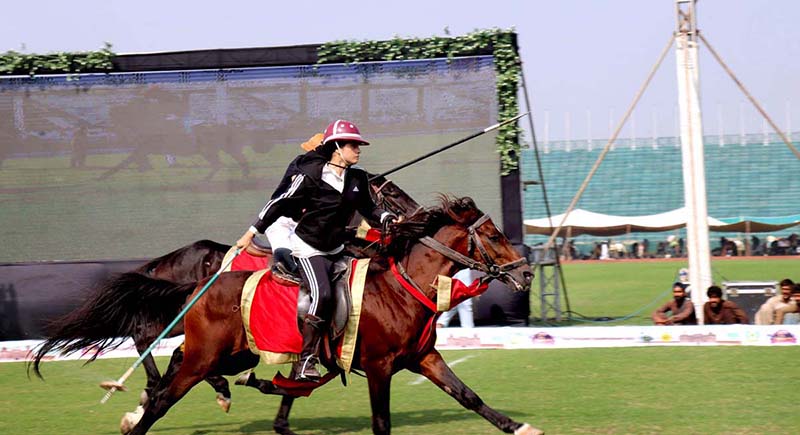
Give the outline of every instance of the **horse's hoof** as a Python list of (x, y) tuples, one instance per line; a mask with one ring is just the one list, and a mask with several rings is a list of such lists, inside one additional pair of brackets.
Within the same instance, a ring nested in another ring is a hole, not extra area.
[(514, 431), (514, 435), (544, 435), (544, 431), (533, 427), (529, 424), (525, 423)]
[(229, 398), (224, 397), (221, 393), (217, 393), (216, 400), (218, 404), (222, 409), (225, 413), (228, 413), (231, 405), (231, 399)]
[(142, 406), (138, 406), (134, 412), (127, 412), (124, 414), (120, 423), (120, 432), (125, 435), (131, 432), (141, 419), (143, 415), (144, 411)]
[(250, 377), (253, 372), (251, 370), (247, 370), (241, 374), (237, 378), (234, 383), (236, 384), (234, 385), (242, 385), (246, 386), (248, 381)]

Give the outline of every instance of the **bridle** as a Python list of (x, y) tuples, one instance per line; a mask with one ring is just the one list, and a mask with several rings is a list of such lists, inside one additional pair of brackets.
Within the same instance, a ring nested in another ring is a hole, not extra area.
[[(499, 266), (489, 254), (476, 230), (492, 218), (485, 214), (468, 227), (469, 238), (468, 243), (468, 254), (472, 255), (476, 247), (480, 252), (484, 262), (477, 261), (452, 249), (431, 237), (426, 236), (419, 239), (420, 243), (449, 259), (459, 265), (486, 273), (480, 280), (481, 284), (494, 279), (502, 279), (507, 277), (520, 288), (525, 288), (508, 271), (527, 263), (525, 257)], [(418, 351), (431, 345), (431, 338), (435, 336), (435, 323), (437, 307), (414, 280), (410, 277), (400, 263), (395, 262), (390, 255), (389, 260), (391, 270), (401, 286), (432, 313), (428, 318), (425, 328), (421, 331), (418, 347)]]
[(472, 255), (476, 246), (483, 259), (483, 263), (458, 252), (429, 236), (424, 237), (420, 239), (421, 243), (439, 253), (458, 264), (462, 265), (470, 269), (477, 270), (485, 273), (489, 279), (502, 279), (507, 277), (516, 283), (516, 280), (508, 271), (519, 267), (524, 264), (527, 264), (527, 260), (523, 258), (500, 265), (497, 264), (487, 251), (483, 242), (477, 233), (477, 229), (488, 221), (493, 225), (491, 218), (488, 214), (484, 214), (481, 218), (468, 227), (468, 254)]

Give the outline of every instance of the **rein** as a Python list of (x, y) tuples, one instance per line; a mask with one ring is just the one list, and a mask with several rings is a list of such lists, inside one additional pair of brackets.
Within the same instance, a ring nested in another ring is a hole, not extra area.
[[(422, 244), (430, 248), (456, 263), (471, 269), (481, 271), (487, 275), (480, 280), (497, 279), (510, 274), (507, 272), (527, 263), (526, 259), (522, 258), (499, 266), (489, 254), (477, 233), (477, 229), (486, 222), (491, 220), (489, 214), (485, 214), (468, 228), (469, 238), (469, 252), (473, 251), (472, 245), (476, 246), (485, 262), (475, 260), (447, 246), (430, 236), (426, 236), (419, 239)], [(406, 272), (402, 265), (396, 262), (393, 257), (389, 257), (390, 268), (398, 282), (410, 293), (427, 308), (433, 312), (437, 312), (436, 305), (424, 293), (420, 287)]]
[[(473, 245), (478, 249), (485, 262), (480, 262), (458, 252), (429, 236), (420, 238), (420, 243), (430, 248), (456, 263), (487, 274), (480, 280), (491, 280), (508, 274), (508, 270), (513, 269), (526, 262), (524, 258), (501, 265), (497, 264), (491, 257), (477, 233), (476, 229), (491, 219), (489, 215), (485, 214), (468, 228), (469, 238), (469, 253), (473, 252)], [(435, 322), (438, 313), (437, 306), (431, 299), (427, 297), (419, 286), (407, 273), (401, 264), (397, 263), (393, 257), (389, 257), (390, 268), (395, 278), (401, 286), (431, 312), (420, 335), (418, 346), (418, 351), (429, 345), (434, 334)]]
[(451, 260), (468, 268), (486, 273), (488, 277), (496, 279), (509, 274), (508, 271), (516, 268), (526, 263), (526, 259), (522, 258), (514, 261), (499, 265), (492, 259), (480, 238), (477, 234), (476, 229), (492, 218), (487, 214), (485, 214), (468, 228), (469, 236), (469, 244), (468, 251), (472, 253), (473, 245), (477, 247), (483, 258), (484, 262), (477, 261), (458, 252), (436, 240), (429, 236), (424, 237), (420, 239), (421, 243), (446, 257)]

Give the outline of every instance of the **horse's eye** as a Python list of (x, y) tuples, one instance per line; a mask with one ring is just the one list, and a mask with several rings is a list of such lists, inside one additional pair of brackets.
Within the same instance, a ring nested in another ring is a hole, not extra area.
[(211, 262), (210, 261), (206, 261), (205, 263), (204, 261), (204, 265), (208, 267), (212, 266), (211, 265)]
[(498, 234), (493, 234), (489, 236), (488, 235), (489, 240), (493, 242), (496, 242), (500, 240), (500, 235)]

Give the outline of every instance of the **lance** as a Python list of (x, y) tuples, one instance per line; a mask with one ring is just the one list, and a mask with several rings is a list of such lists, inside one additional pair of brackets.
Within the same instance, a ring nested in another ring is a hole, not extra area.
[(190, 309), (208, 289), (220, 275), (233, 261), (240, 253), (241, 249), (237, 248), (235, 253), (210, 279), (205, 285), (191, 300), (176, 317), (141, 355), (127, 371), (116, 381), (105, 381), (100, 384), (101, 387), (108, 390), (100, 402), (102, 404), (106, 403), (116, 390), (126, 391), (128, 389), (123, 385), (127, 379), (143, 361), (155, 348), (162, 339), (171, 331)]
[(401, 165), (391, 169), (383, 173), (370, 177), (370, 180), (380, 177), (384, 177), (399, 170), (414, 164), (420, 161), (447, 150), (458, 145), (513, 122), (529, 114), (531, 112), (526, 112), (488, 127), (480, 131), (470, 135), (457, 141), (423, 155)]

